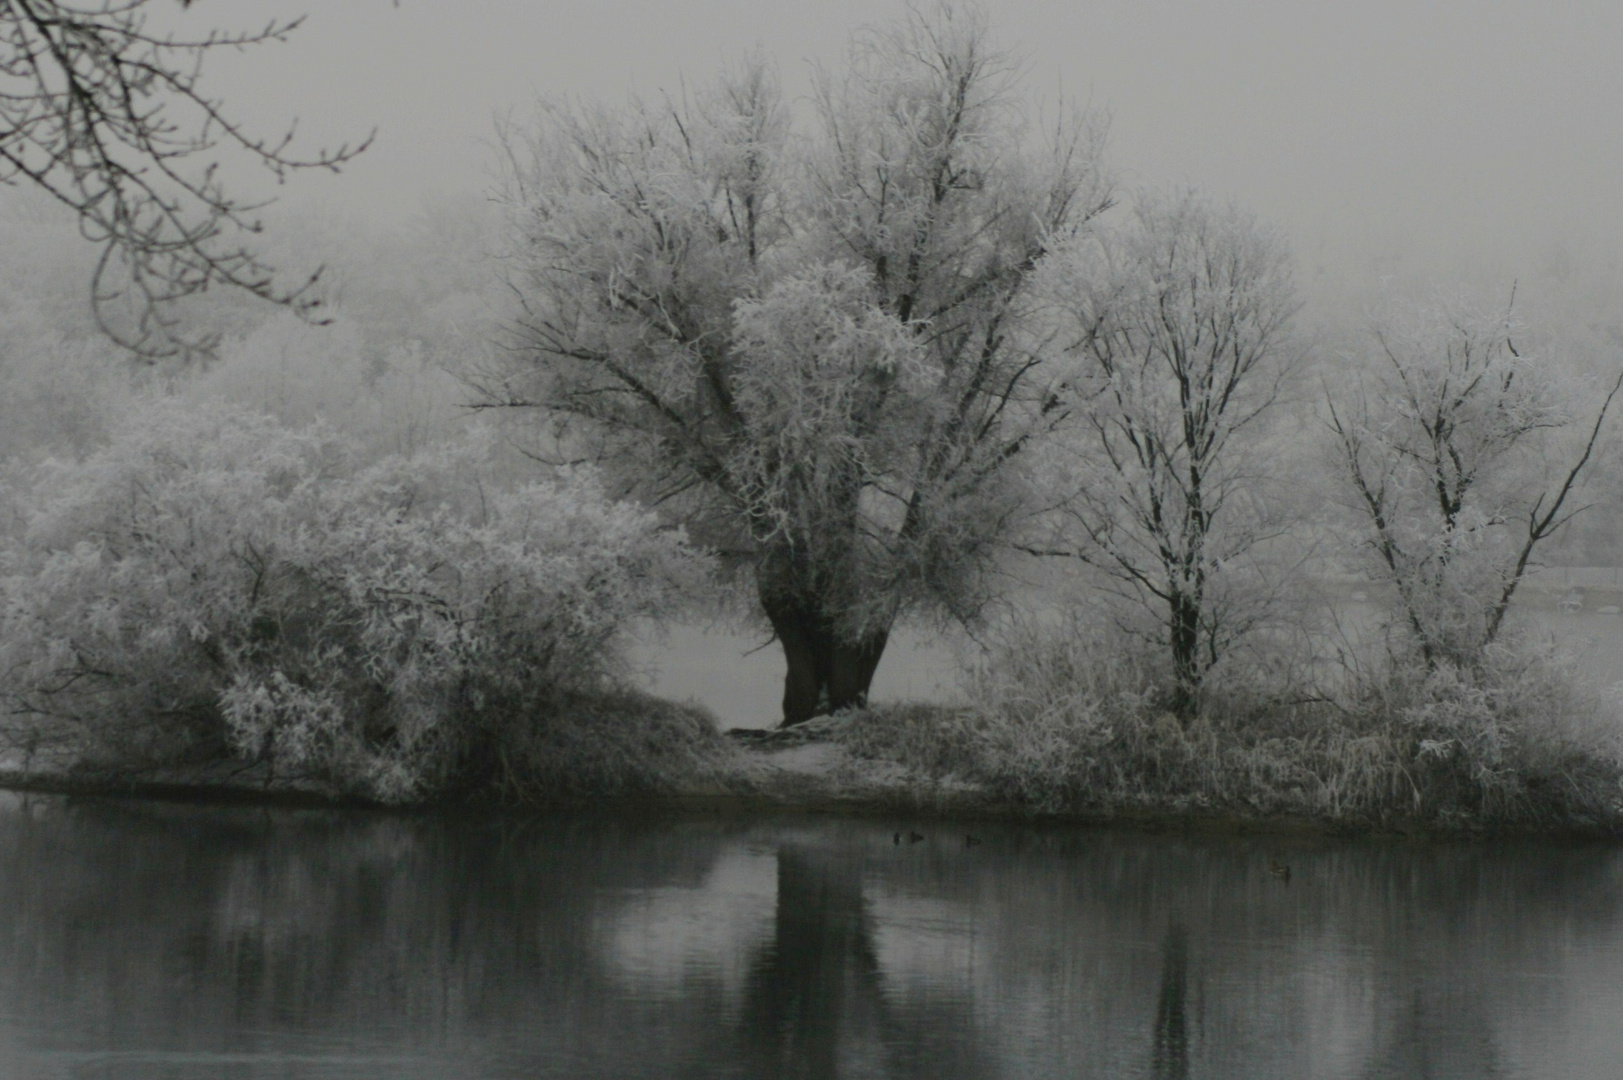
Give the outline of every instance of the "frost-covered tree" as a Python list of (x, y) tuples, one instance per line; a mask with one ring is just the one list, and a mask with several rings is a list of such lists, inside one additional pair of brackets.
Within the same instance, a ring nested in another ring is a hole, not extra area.
[(682, 540), (640, 507), (607, 501), (592, 477), (508, 487), (488, 484), (487, 446), (469, 445), (362, 465), (356, 446), (324, 426), (289, 429), (262, 415), (216, 403), (150, 398), (131, 408), (105, 448), (79, 463), (51, 462), (37, 478), (26, 535), (0, 553), (0, 740), (29, 747), (60, 737), (80, 758), (123, 770), (234, 755), (394, 801), (431, 795), (455, 782), (471, 758), (513, 752), (555, 717), (565, 697), (612, 689), (623, 631), (635, 620), (662, 614), (704, 567)]
[(796, 131), (771, 66), (753, 60), (692, 99), (611, 107), (549, 104), (528, 134), (509, 133), (516, 289), (524, 304), (513, 366), (489, 383), (492, 403), (538, 407), (553, 420), (566, 453), (603, 461), (624, 484), (751, 568), (760, 605), (788, 659), (783, 718), (790, 723), (863, 701), (896, 617), (921, 606), (966, 616), (983, 602), (994, 548), (1021, 513), (1023, 449), (1057, 420), (1051, 375), (1030, 334), (1028, 292), (1034, 268), (1055, 237), (1070, 234), (1108, 204), (1097, 123), (1078, 115), (1041, 138), (1026, 123), (1007, 59), (991, 51), (980, 15), (946, 7), (855, 36), (841, 73), (821, 76), (808, 131)]
[(1444, 298), (1408, 318), (1377, 321), (1369, 331), (1370, 355), (1362, 383), (1328, 403), (1338, 465), (1373, 577), (1390, 584), (1402, 625), (1424, 664), (1475, 662), (1498, 635), (1535, 550), (1584, 508), (1573, 505), (1575, 491), (1593, 458), (1605, 420), (1623, 377), (1612, 384), (1588, 421), (1582, 422), (1548, 365), (1516, 348), (1517, 324), (1509, 311), (1485, 312), (1458, 298)]
[(1064, 502), (1080, 558), (1103, 571), (1154, 616), (1159, 642), (1167, 651), (1174, 679), (1171, 707), (1181, 717), (1196, 712), (1205, 676), (1267, 610), (1267, 574), (1256, 562), (1263, 546), (1282, 532), (1277, 507), (1270, 505), (1259, 449), (1266, 416), (1298, 354), (1288, 326), (1296, 306), (1286, 245), (1244, 213), (1186, 193), (1173, 196), (1141, 192), (1132, 218), (1119, 227), (1099, 230), (1048, 260), (1042, 283), (1054, 306), (1060, 343), (1075, 365), (1064, 396), (1075, 421), (1063, 445), (1071, 456), (1062, 463), (1074, 493)]

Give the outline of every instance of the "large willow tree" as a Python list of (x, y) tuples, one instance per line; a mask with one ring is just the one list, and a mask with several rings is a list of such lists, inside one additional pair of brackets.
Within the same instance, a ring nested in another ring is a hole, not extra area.
[(945, 7), (855, 35), (839, 73), (824, 73), (801, 131), (768, 63), (750, 62), (690, 99), (610, 107), (550, 104), (529, 131), (508, 134), (515, 250), (513, 283), (525, 306), (512, 367), (490, 386), (495, 402), (538, 409), (556, 423), (557, 446), (601, 463), (630, 490), (751, 568), (761, 607), (786, 654), (785, 723), (863, 702), (896, 617), (921, 606), (965, 616), (984, 602), (993, 554), (1024, 514), (1023, 449), (1060, 420), (1060, 401), (1028, 320), (1027, 299), (1033, 268), (1055, 238), (1071, 234), (1108, 204), (1097, 123), (1078, 113), (1040, 137), (1027, 122), (1007, 59), (989, 50), (982, 17)]

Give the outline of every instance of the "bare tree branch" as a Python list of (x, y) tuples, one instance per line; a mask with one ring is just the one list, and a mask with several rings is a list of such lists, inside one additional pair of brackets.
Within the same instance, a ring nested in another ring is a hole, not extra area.
[(186, 338), (172, 312), (173, 302), (219, 284), (238, 288), (318, 322), (319, 300), (312, 291), (320, 272), (291, 287), (280, 286), (248, 241), (262, 230), (256, 214), (266, 204), (240, 201), (226, 191), (218, 175), (221, 154), (244, 155), (281, 183), (294, 171), (336, 170), (366, 148), (371, 139), (302, 157), (294, 153), (294, 126), (275, 139), (257, 137), (234, 120), (202, 87), (202, 65), (208, 55), (286, 41), (303, 20), (272, 21), (257, 30), (185, 36), (148, 29), (151, 0), (0, 0), (0, 184), (32, 183), (75, 213), (84, 238), (103, 247), (92, 285), (92, 304), (99, 326), (115, 340), (146, 358), (183, 356), (210, 343)]

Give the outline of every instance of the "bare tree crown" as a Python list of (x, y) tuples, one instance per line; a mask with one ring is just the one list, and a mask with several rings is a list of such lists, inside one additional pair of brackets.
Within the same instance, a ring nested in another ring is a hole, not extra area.
[(1074, 490), (1063, 501), (1078, 557), (1100, 569), (1135, 606), (1151, 614), (1158, 646), (1166, 647), (1175, 679), (1171, 707), (1184, 717), (1198, 710), (1205, 676), (1267, 613), (1272, 587), (1254, 560), (1283, 529), (1256, 461), (1258, 428), (1299, 355), (1289, 329), (1297, 306), (1286, 245), (1247, 214), (1186, 192), (1174, 195), (1140, 192), (1132, 221), (1082, 238), (1051, 258), (1042, 275), (1061, 344), (1073, 362), (1064, 395), (1077, 421), (1062, 440), (1061, 484)]
[(1405, 318), (1380, 318), (1369, 328), (1370, 355), (1357, 389), (1329, 401), (1328, 412), (1341, 474), (1376, 576), (1394, 589), (1405, 628), (1424, 664), (1476, 663), (1496, 638), (1536, 550), (1585, 507), (1572, 505), (1623, 377), (1612, 384), (1589, 423), (1580, 424), (1548, 365), (1517, 348), (1520, 326), (1509, 310), (1485, 311), (1458, 297), (1442, 297)]

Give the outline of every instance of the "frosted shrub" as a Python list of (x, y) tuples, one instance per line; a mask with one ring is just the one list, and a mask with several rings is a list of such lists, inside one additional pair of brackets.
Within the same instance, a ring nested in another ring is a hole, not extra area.
[(137, 409), (107, 450), (78, 465), (53, 465), (39, 478), (35, 511), (24, 542), (7, 556), (0, 658), (12, 712), (76, 729), (91, 756), (114, 768), (233, 754), (391, 800), (419, 797), (467, 779), (466, 768), (525, 724), (541, 723), (560, 698), (601, 690), (613, 673), (619, 633), (629, 620), (658, 613), (699, 570), (698, 558), (641, 510), (608, 501), (589, 477), (493, 492), (480, 482), (478, 445), (358, 468), (349, 445), (321, 427), (293, 431), (252, 413), (155, 402)]
[(1623, 712), (1614, 696), (1590, 688), (1563, 656), (1514, 638), (1487, 646), (1481, 665), (1440, 664), (1430, 671), (1417, 667), (1388, 672), (1384, 681), (1355, 690), (1353, 725), (1389, 745), (1391, 785), (1413, 815), (1483, 823), (1606, 820), (1618, 813), (1623, 794)]
[(1158, 674), (1155, 653), (1076, 612), (1053, 620), (1015, 615), (1001, 628), (983, 661), (971, 671), (965, 683), (966, 707), (945, 709), (932, 706), (878, 706), (865, 713), (847, 741), (858, 755), (899, 761), (928, 775), (949, 775), (984, 782), (1014, 803), (1030, 810), (1055, 811), (1122, 799), (1122, 766), (1145, 732), (1163, 721), (1175, 735), (1184, 732), (1177, 720), (1157, 706), (1168, 697), (1168, 680)]
[(1616, 830), (1623, 822), (1623, 687), (1604, 693), (1587, 686), (1563, 656), (1513, 634), (1485, 648), (1481, 665), (1400, 663), (1361, 673), (1331, 701), (1293, 688), (1291, 664), (1269, 664), (1265, 655), (1229, 675), (1213, 709), (1186, 723), (1165, 709), (1169, 679), (1151, 651), (1106, 624), (1075, 614), (1044, 621), (1015, 618), (967, 683), (967, 707), (883, 706), (870, 709), (851, 725), (845, 741), (859, 755), (898, 762), (925, 776), (979, 780), (1013, 805), (1028, 811), (1127, 814), (1295, 815), (1346, 824), (1463, 829), (1571, 828)]
[(1072, 615), (1051, 626), (1035, 620), (1017, 621), (1007, 629), (989, 659), (973, 673), (968, 689), (977, 714), (982, 717), (980, 744), (986, 769), (1026, 802), (1049, 807), (1086, 771), (1087, 763), (1126, 724), (1151, 711), (1151, 700), (1159, 687), (1142, 650), (1133, 654), (1083, 618)]

